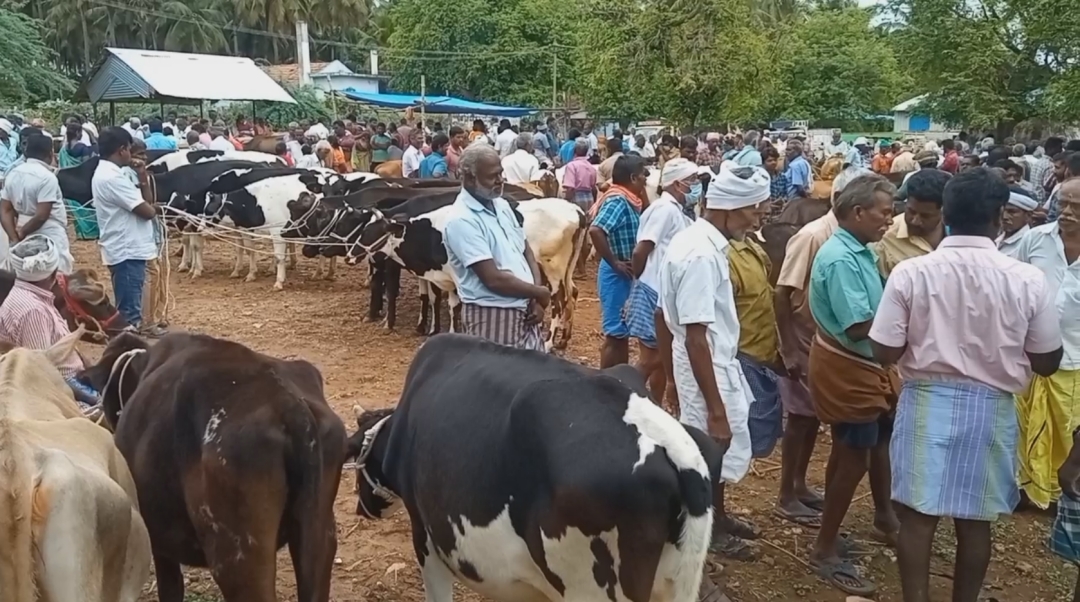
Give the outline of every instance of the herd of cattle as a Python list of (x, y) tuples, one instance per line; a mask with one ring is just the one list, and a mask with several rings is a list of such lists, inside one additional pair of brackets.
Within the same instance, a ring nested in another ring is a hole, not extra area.
[[(148, 166), (155, 201), (164, 208), (166, 224), (183, 232), (181, 271), (190, 271), (193, 278), (202, 275), (203, 236), (223, 228), (234, 234), (237, 253), (233, 277), (240, 277), (245, 254), (249, 262), (247, 281), (255, 280), (257, 269), (254, 239), (272, 240), (276, 271), (275, 290), (283, 287), (291, 248), (301, 244), (303, 256), (320, 259), (318, 274), (322, 274), (322, 261), (330, 261), (326, 273), (332, 278), (338, 256), (350, 263), (369, 262), (372, 282), (368, 319), (378, 319), (386, 296), (386, 327), (394, 328), (401, 268), (419, 277), (422, 308), (417, 330), (423, 333), (439, 332), (440, 302), (445, 292), (452, 313), (451, 331), (458, 331), (459, 301), (442, 237), (443, 227), (461, 185), (443, 180), (384, 179), (369, 173), (338, 174), (330, 170), (289, 168), (278, 157), (257, 152), (179, 151), (158, 156)], [(503, 197), (512, 202), (553, 298), (547, 348), (564, 349), (570, 339), (577, 292), (572, 273), (586, 236), (586, 217), (577, 206), (557, 198), (548, 180), (528, 188), (506, 185)], [(59, 172), (58, 177), (64, 197), (83, 203), (91, 202), (91, 182), (98, 158)]]

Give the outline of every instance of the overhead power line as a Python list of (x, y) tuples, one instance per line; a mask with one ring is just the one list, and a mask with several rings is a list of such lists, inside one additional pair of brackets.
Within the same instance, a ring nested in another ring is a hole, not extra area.
[[(509, 57), (548, 54), (568, 47), (557, 45), (513, 51), (488, 51), (474, 52), (431, 50), (406, 50), (356, 44), (311, 38), (313, 44), (345, 48), (352, 50), (359, 49), (366, 51), (377, 50), (381, 56), (414, 60), (444, 60), (448, 59)], [(190, 18), (184, 15), (171, 14), (151, 9), (126, 5), (108, 0), (88, 0), (90, 3), (118, 10), (139, 14), (145, 16), (198, 25), (211, 25), (229, 31), (250, 35), (272, 38), (296, 43), (295, 35), (256, 29), (235, 25), (221, 25)]]

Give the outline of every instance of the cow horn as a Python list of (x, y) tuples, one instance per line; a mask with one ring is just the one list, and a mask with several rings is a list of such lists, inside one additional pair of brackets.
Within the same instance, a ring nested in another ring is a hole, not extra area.
[(365, 411), (362, 406), (358, 404), (354, 404), (353, 409), (355, 417), (359, 419)]

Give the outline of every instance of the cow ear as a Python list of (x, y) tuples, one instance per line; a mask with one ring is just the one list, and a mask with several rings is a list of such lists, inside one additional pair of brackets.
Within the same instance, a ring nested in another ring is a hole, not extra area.
[(85, 333), (85, 328), (80, 325), (78, 329), (62, 338), (50, 347), (44, 352), (49, 361), (55, 366), (59, 366), (64, 363), (67, 359), (74, 351), (77, 343)]
[(388, 231), (391, 235), (398, 236), (402, 236), (404, 233), (406, 224), (403, 222), (393, 221), (388, 222)]

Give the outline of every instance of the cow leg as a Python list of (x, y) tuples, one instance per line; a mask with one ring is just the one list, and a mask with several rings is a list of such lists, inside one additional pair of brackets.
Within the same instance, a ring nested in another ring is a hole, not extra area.
[(190, 243), (191, 239), (191, 234), (187, 232), (181, 232), (181, 260), (177, 270), (180, 272), (184, 272), (188, 271), (191, 259)]
[(562, 332), (562, 336), (554, 340), (554, 348), (560, 351), (565, 351), (568, 347), (572, 335), (574, 315), (576, 311), (576, 306), (578, 298), (578, 287), (571, 281), (562, 289), (563, 301)]
[[(292, 518), (287, 519), (286, 532), (297, 585), (297, 602), (328, 602), (330, 585), (337, 546), (337, 536), (334, 512), (334, 500), (340, 481), (341, 470), (333, 466), (327, 466), (321, 475), (317, 469), (304, 476), (312, 483), (302, 484), (293, 504), (296, 511)], [(343, 445), (333, 446), (323, 443), (321, 450), (325, 461), (333, 465), (332, 457), (344, 457)]]
[(388, 259), (384, 261), (385, 269), (384, 268), (387, 306), (385, 326), (387, 330), (393, 330), (396, 322), (396, 303), (400, 287), (400, 276), (401, 272), (399, 264), (392, 260)]
[(191, 279), (200, 277), (203, 272), (203, 261), (202, 261), (205, 239), (203, 233), (194, 233), (191, 238), (192, 257), (191, 268)]
[(361, 288), (370, 288), (374, 269), (370, 262), (365, 262), (365, 268), (366, 274), (363, 276), (360, 284)]
[(329, 281), (333, 281), (336, 279), (335, 272), (335, 268), (337, 260), (337, 256), (333, 256), (328, 258), (328, 266), (326, 275), (325, 279)]
[(385, 271), (383, 263), (370, 260), (368, 262), (371, 282), (369, 308), (367, 319), (370, 323), (377, 321), (383, 309), (383, 297), (385, 289)]
[(238, 251), (242, 257), (238, 261), (243, 262), (242, 256), (246, 253), (249, 265), (248, 275), (244, 278), (246, 282), (254, 282), (258, 273), (257, 258), (255, 250), (255, 244), (254, 240), (249, 240), (246, 234), (241, 233), (241, 245)]
[(276, 290), (283, 290), (283, 286), (286, 278), (286, 261), (289, 247), (289, 243), (281, 240), (275, 235), (273, 243), (274, 256), (276, 268), (276, 279), (273, 288)]
[(312, 280), (318, 280), (322, 279), (323, 275), (325, 258), (321, 256), (316, 258), (316, 269), (314, 275), (312, 276)]
[(413, 525), (413, 537), (414, 549), (420, 564), (425, 593), (425, 602), (453, 602), (454, 595), (453, 586), (455, 579), (454, 575), (433, 550), (430, 540), (422, 523), (414, 520)]
[(179, 563), (154, 552), (153, 557), (159, 602), (184, 602), (185, 589), (183, 577)]
[(418, 283), (420, 302), (420, 309), (416, 331), (420, 335), (430, 335), (429, 328), (429, 315), (432, 305), (432, 287), (425, 281), (421, 279)]
[(553, 292), (551, 298), (550, 307), (551, 317), (550, 326), (547, 338), (545, 342), (545, 351), (550, 353), (556, 348), (557, 342), (561, 337), (565, 327), (563, 321), (565, 314), (566, 298), (566, 290), (560, 287)]
[(287, 249), (288, 247), (288, 269), (295, 269), (297, 265), (297, 243), (289, 243)]
[(432, 313), (432, 329), (429, 335), (434, 335), (441, 332), (441, 317), (443, 302), (443, 294), (441, 290), (433, 284), (429, 284), (429, 303)]
[(465, 332), (463, 326), (461, 319), (461, 300), (455, 290), (447, 293), (450, 318), (450, 332), (455, 333)]
[(240, 278), (241, 274), (241, 268), (243, 264), (244, 257), (243, 248), (244, 250), (243, 241), (243, 237), (241, 234), (235, 244), (235, 253), (234, 268), (228, 277), (233, 278)]

